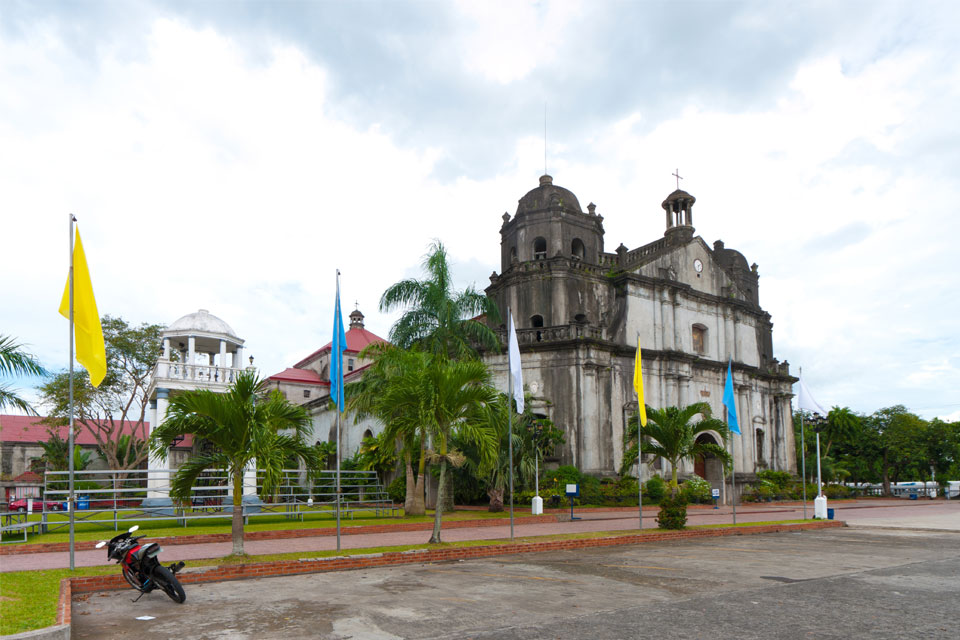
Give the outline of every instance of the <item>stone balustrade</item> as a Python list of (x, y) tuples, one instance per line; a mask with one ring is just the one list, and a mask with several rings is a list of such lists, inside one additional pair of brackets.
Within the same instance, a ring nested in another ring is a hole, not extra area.
[[(521, 346), (581, 339), (592, 339), (599, 340), (603, 339), (603, 333), (601, 328), (581, 323), (571, 323), (566, 325), (517, 329), (517, 341)], [(500, 338), (503, 344), (507, 344), (507, 335), (505, 331), (500, 331)]]
[(153, 373), (154, 381), (158, 382), (162, 380), (203, 382), (210, 385), (227, 387), (235, 381), (243, 369), (202, 364), (189, 364), (161, 359), (155, 365)]

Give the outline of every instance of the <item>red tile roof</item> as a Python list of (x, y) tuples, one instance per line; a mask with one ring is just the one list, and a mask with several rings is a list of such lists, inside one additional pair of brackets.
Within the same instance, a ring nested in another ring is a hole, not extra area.
[(290, 382), (302, 384), (321, 385), (329, 386), (329, 381), (323, 379), (315, 371), (308, 369), (287, 368), (282, 372), (269, 376), (268, 380)]
[[(345, 332), (346, 344), (346, 348), (345, 352), (352, 353), (357, 353), (370, 344), (378, 342), (385, 342), (387, 341), (366, 329), (356, 328), (352, 328)], [(302, 366), (317, 358), (322, 353), (330, 351), (332, 342), (325, 345), (294, 365), (295, 368)]]
[(37, 473), (30, 471), (26, 471), (12, 479), (13, 482), (27, 484), (44, 484), (44, 479)]
[[(0, 415), (0, 439), (4, 442), (11, 442), (32, 443), (45, 442), (49, 439), (48, 426), (41, 423), (42, 417), (4, 415)], [(136, 428), (136, 438), (143, 439), (150, 427), (146, 424), (137, 429), (137, 423), (132, 421), (125, 421), (120, 429), (120, 435), (133, 433)], [(89, 446), (96, 446), (96, 440), (87, 428), (80, 428), (75, 436), (75, 444)], [(67, 426), (51, 428), (63, 438), (67, 437)]]

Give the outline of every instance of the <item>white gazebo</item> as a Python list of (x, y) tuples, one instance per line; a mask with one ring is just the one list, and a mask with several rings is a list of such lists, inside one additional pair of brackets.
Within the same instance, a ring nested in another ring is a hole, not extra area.
[[(162, 332), (163, 351), (154, 368), (148, 391), (151, 433), (164, 419), (171, 393), (200, 389), (208, 389), (214, 391), (225, 391), (245, 369), (243, 359), (243, 348), (244, 342), (226, 322), (203, 308), (178, 319)], [(168, 486), (168, 471), (160, 473), (148, 473), (148, 497), (155, 498), (166, 497)], [(148, 464), (148, 471), (168, 470), (170, 459), (168, 454), (167, 463), (151, 455)], [(252, 368), (252, 358), (247, 368)]]

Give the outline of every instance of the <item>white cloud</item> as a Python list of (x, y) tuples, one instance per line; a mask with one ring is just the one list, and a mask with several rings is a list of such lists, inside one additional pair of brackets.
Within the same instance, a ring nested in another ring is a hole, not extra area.
[[(0, 204), (6, 239), (0, 262), (4, 293), (0, 330), (28, 343), (53, 369), (66, 364), (66, 328), (55, 312), (66, 271), (67, 212), (79, 217), (101, 311), (134, 320), (168, 322), (203, 306), (236, 328), (266, 373), (282, 369), (329, 340), (335, 268), (343, 272), (343, 308), (358, 300), (370, 329), (385, 336), (393, 318), (375, 310), (384, 288), (415, 272), (429, 241), (439, 237), (479, 289), (499, 263), (499, 217), (538, 182), (545, 154), (539, 126), (513, 134), (490, 178), (435, 179), (438, 164), (491, 131), (466, 129), (453, 141), (399, 144), (391, 128), (393, 104), (347, 94), (336, 82), (343, 62), (330, 53), (321, 62), (298, 44), (279, 36), (251, 42), (210, 19), (201, 27), (170, 17), (130, 24), (122, 39), (104, 36), (81, 58), (51, 22), (33, 21), (17, 38), (0, 35)], [(821, 403), (867, 411), (897, 403), (920, 407), (955, 404), (960, 383), (953, 246), (960, 233), (953, 206), (960, 193), (950, 162), (959, 134), (954, 114), (960, 107), (960, 64), (941, 36), (913, 40), (887, 15), (842, 43), (819, 46), (814, 57), (779, 62), (790, 71), (747, 110), (694, 91), (670, 117), (656, 116), (650, 99), (628, 101), (619, 84), (637, 79), (610, 76), (602, 92), (589, 95), (573, 84), (562, 100), (618, 100), (617, 117), (550, 135), (548, 172), (605, 217), (607, 250), (650, 242), (663, 234), (662, 200), (675, 186), (670, 173), (679, 166), (683, 187), (698, 197), (693, 220), (708, 244), (719, 237), (760, 265), (762, 305), (773, 314), (775, 354), (800, 366)], [(604, 50), (603, 21), (590, 21), (591, 42), (579, 41), (587, 6), (576, 3), (461, 3), (445, 44), (427, 51), (456, 51), (462, 85), (479, 94), (495, 84), (535, 90), (543, 79), (584, 65)], [(778, 15), (742, 13), (740, 21), (758, 30), (777, 28)], [(361, 98), (373, 121), (348, 123), (342, 115)], [(426, 74), (415, 88), (435, 102), (446, 99)], [(467, 112), (461, 122), (495, 122), (488, 114)], [(410, 59), (412, 77), (432, 62)], [(897, 33), (896, 47), (883, 44)]]

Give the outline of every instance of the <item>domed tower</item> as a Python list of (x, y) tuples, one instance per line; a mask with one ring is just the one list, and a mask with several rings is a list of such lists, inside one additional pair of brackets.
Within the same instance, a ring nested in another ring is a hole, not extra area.
[(501, 232), (501, 272), (506, 273), (514, 264), (557, 257), (566, 257), (597, 265), (603, 250), (603, 218), (595, 213), (595, 204), (588, 205), (588, 213), (584, 213), (576, 196), (568, 189), (555, 185), (551, 176), (543, 175), (537, 188), (530, 191), (519, 200), (517, 211), (513, 219), (505, 212)]
[[(226, 322), (204, 309), (177, 319), (162, 332), (163, 353), (155, 365), (148, 389), (150, 425), (151, 432), (164, 420), (170, 396), (178, 392), (200, 389), (224, 392), (245, 368), (253, 369), (253, 356), (246, 368), (243, 359), (243, 341)], [(189, 453), (170, 450), (166, 463), (152, 456), (148, 464), (149, 469), (164, 469), (177, 467)], [(168, 475), (164, 474), (148, 474), (148, 486), (152, 489), (165, 487)], [(150, 492), (151, 499), (166, 493)]]
[(539, 178), (539, 186), (525, 194), (519, 201), (515, 216), (504, 213), (501, 229), (501, 275), (494, 274), (486, 293), (496, 301), (502, 316), (501, 322), (506, 324), (507, 308), (511, 310), (518, 328), (559, 328), (555, 331), (536, 334), (538, 342), (549, 335), (566, 335), (571, 324), (599, 326), (599, 311), (607, 306), (596, 298), (603, 289), (595, 285), (602, 282), (604, 270), (600, 266), (603, 256), (603, 220), (591, 202), (584, 213), (576, 196), (568, 189), (555, 185), (551, 176), (544, 175)]

